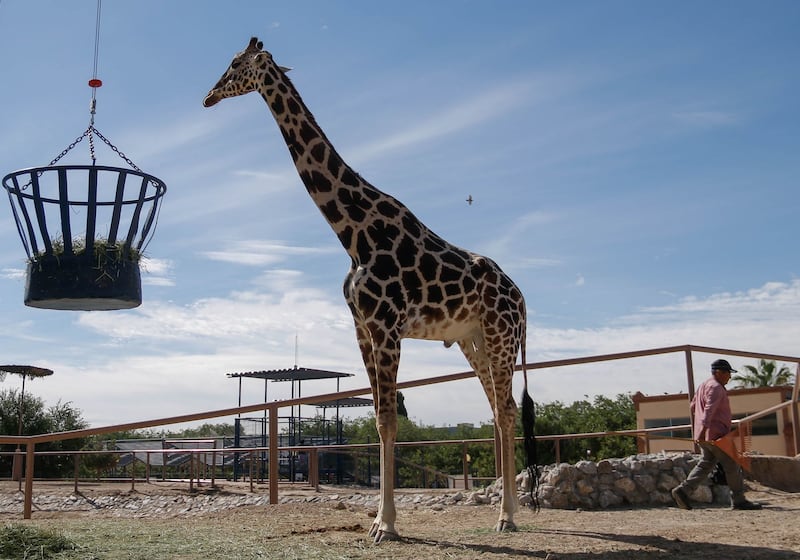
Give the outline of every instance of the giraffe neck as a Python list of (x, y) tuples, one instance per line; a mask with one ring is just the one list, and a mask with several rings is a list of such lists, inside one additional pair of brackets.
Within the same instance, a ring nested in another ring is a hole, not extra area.
[(266, 102), (278, 125), (295, 164), (298, 173), (308, 192), (354, 262), (361, 262), (368, 258), (368, 244), (359, 243), (367, 227), (373, 223), (373, 209), (380, 207), (381, 219), (385, 221), (400, 217), (416, 219), (399, 201), (374, 187), (361, 177), (343, 160), (318, 124), (289, 79), (279, 67), (273, 65), (266, 74), (264, 83), (259, 87), (259, 92)]

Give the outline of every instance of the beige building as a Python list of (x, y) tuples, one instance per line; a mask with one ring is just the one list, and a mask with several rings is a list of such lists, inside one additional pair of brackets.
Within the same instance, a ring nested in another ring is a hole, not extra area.
[[(637, 421), (637, 429), (686, 425), (691, 423), (690, 416), (689, 396), (685, 393), (668, 395), (646, 396), (638, 391), (633, 397)], [(747, 450), (767, 455), (794, 456), (800, 452), (795, 449), (791, 409), (788, 407), (752, 422), (751, 444)], [(728, 393), (734, 420), (766, 409), (791, 399), (792, 391), (791, 386), (743, 389), (730, 389)], [(638, 442), (639, 452), (649, 452), (694, 450), (694, 445), (691, 439), (691, 430), (678, 429), (671, 431), (651, 434), (648, 439), (639, 438)], [(800, 407), (800, 402), (794, 405)]]

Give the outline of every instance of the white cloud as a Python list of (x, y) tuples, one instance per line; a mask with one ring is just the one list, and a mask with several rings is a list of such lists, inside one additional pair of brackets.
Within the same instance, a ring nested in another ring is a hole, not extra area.
[[(223, 379), (226, 372), (286, 368), (295, 363), (295, 336), (299, 337), (300, 365), (355, 373), (341, 388), (350, 389), (368, 386), (348, 309), (342, 299), (302, 286), (302, 275), (295, 270), (271, 271), (273, 287), (285, 290), (281, 295), (252, 292), (234, 292), (227, 297), (202, 299), (187, 307), (160, 302), (122, 313), (80, 314), (77, 325), (93, 331), (95, 337), (110, 337), (109, 343), (148, 349), (143, 355), (121, 355), (113, 350), (88, 363), (83, 356), (77, 364), (62, 364), (52, 359), (43, 365), (82, 382), (38, 387), (50, 400), (72, 400), (98, 423), (190, 412), (233, 406), (235, 387)], [(530, 321), (528, 330), (527, 361), (534, 362), (690, 344), (794, 356), (800, 328), (794, 318), (800, 310), (800, 279), (787, 283), (772, 283), (737, 294), (718, 294), (705, 298), (689, 298), (670, 306), (648, 308), (597, 328), (567, 329), (547, 328)], [(534, 397), (539, 402), (571, 402), (589, 396), (639, 392), (654, 394), (687, 390), (684, 356), (682, 353), (528, 372)], [(492, 415), (476, 380), (408, 390), (406, 395), (414, 418), (428, 425), (487, 421)], [(398, 379), (403, 381), (468, 370), (468, 366), (459, 351), (436, 342), (405, 340)], [(332, 392), (335, 386), (330, 382), (304, 384), (303, 395)], [(700, 377), (714, 356), (695, 355), (695, 377)], [(271, 398), (288, 398), (284, 388), (270, 385)], [(263, 397), (263, 389), (253, 388), (249, 403)], [(515, 376), (515, 396), (521, 391), (522, 376)], [(733, 358), (737, 365), (754, 361)], [(77, 386), (90, 388), (85, 392), (75, 392)], [(179, 407), (175, 403), (175, 395), (181, 395)]]
[(335, 247), (305, 247), (288, 245), (280, 241), (256, 240), (241, 240), (233, 243), (228, 247), (215, 251), (207, 251), (199, 254), (211, 260), (233, 263), (250, 266), (262, 266), (284, 261), (288, 256), (325, 254), (334, 252)]
[(705, 299), (687, 297), (672, 305), (642, 308), (638, 313), (624, 320), (638, 322), (643, 319), (667, 321), (684, 319), (688, 316), (701, 320), (732, 321), (734, 325), (740, 321), (763, 322), (767, 324), (773, 322), (784, 323), (800, 312), (800, 279), (795, 279), (788, 283), (770, 282), (760, 287), (740, 292), (715, 294)]
[(523, 103), (529, 102), (534, 84), (529, 82), (504, 84), (482, 92), (471, 98), (463, 100), (427, 118), (417, 118), (414, 125), (387, 138), (374, 140), (351, 151), (354, 160), (367, 160), (387, 153), (391, 154), (402, 148), (413, 146), (455, 133), (510, 112)]
[(0, 271), (0, 276), (7, 279), (14, 280), (23, 280), (26, 276), (26, 269), (9, 268), (5, 268)]
[(144, 257), (141, 261), (140, 268), (143, 274), (141, 279), (142, 283), (146, 285), (168, 287), (174, 286), (175, 283), (172, 277), (173, 264), (171, 260), (148, 257)]
[(141, 278), (142, 285), (147, 285), (165, 287), (171, 287), (176, 286), (175, 281), (169, 278), (161, 277), (157, 277), (145, 276)]
[(320, 327), (337, 330), (344, 324), (350, 324), (350, 317), (343, 303), (330, 302), (323, 293), (310, 288), (295, 287), (290, 291), (280, 294), (253, 292), (235, 292), (224, 298), (206, 298), (198, 300), (191, 305), (181, 306), (164, 302), (151, 302), (132, 312), (124, 313), (85, 314), (78, 316), (78, 324), (116, 339), (132, 339), (149, 340), (150, 344), (164, 340), (182, 340), (193, 343), (203, 338), (203, 346), (227, 347), (231, 344), (258, 343), (263, 340), (283, 337), (287, 332), (304, 331)]

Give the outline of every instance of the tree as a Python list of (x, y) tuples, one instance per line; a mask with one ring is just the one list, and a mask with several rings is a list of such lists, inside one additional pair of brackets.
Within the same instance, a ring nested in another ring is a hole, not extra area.
[[(0, 391), (0, 433), (31, 435), (83, 429), (88, 427), (88, 423), (81, 418), (81, 412), (70, 403), (59, 402), (47, 408), (42, 399), (29, 394), (22, 396), (23, 411), (22, 426), (19, 425), (20, 392), (13, 389)], [(36, 457), (35, 475), (44, 477), (53, 476), (68, 476), (72, 474), (74, 465), (71, 457), (56, 454)], [(84, 438), (42, 443), (36, 446), (36, 451), (69, 451), (82, 449), (88, 440)], [(11, 472), (12, 457), (3, 455), (0, 459), (0, 472)], [(15, 445), (0, 446), (5, 451), (14, 451)]]
[(737, 383), (736, 388), (761, 387), (767, 387), (784, 385), (789, 384), (794, 382), (794, 376), (787, 366), (783, 365), (779, 368), (774, 360), (770, 360), (760, 359), (758, 368), (751, 365), (746, 365), (742, 366), (745, 371), (742, 375), (734, 375), (731, 379)]
[[(539, 435), (570, 434), (635, 429), (636, 425), (635, 409), (630, 395), (618, 394), (615, 399), (597, 395), (591, 403), (587, 400), (577, 401), (568, 406), (558, 401), (547, 404), (536, 405), (537, 416), (535, 432)], [(559, 457), (562, 462), (576, 462), (587, 457), (587, 450), (593, 460), (614, 457), (624, 457), (636, 453), (636, 444), (634, 438), (623, 436), (611, 436), (600, 438), (587, 438), (562, 440), (557, 443), (559, 447)], [(539, 440), (537, 448), (540, 465), (555, 462), (555, 442)]]

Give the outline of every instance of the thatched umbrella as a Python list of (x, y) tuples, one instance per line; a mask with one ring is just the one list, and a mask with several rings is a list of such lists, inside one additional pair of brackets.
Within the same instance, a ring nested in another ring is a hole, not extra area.
[[(22, 436), (25, 382), (27, 377), (35, 378), (48, 376), (53, 374), (53, 371), (49, 369), (26, 365), (0, 365), (0, 379), (4, 378), (6, 374), (9, 373), (22, 376), (22, 386), (20, 396), (18, 411), (18, 435)], [(12, 469), (12, 480), (16, 480), (21, 481), (21, 476), (22, 464), (20, 460), (21, 454), (21, 449), (18, 443), (14, 457)]]

